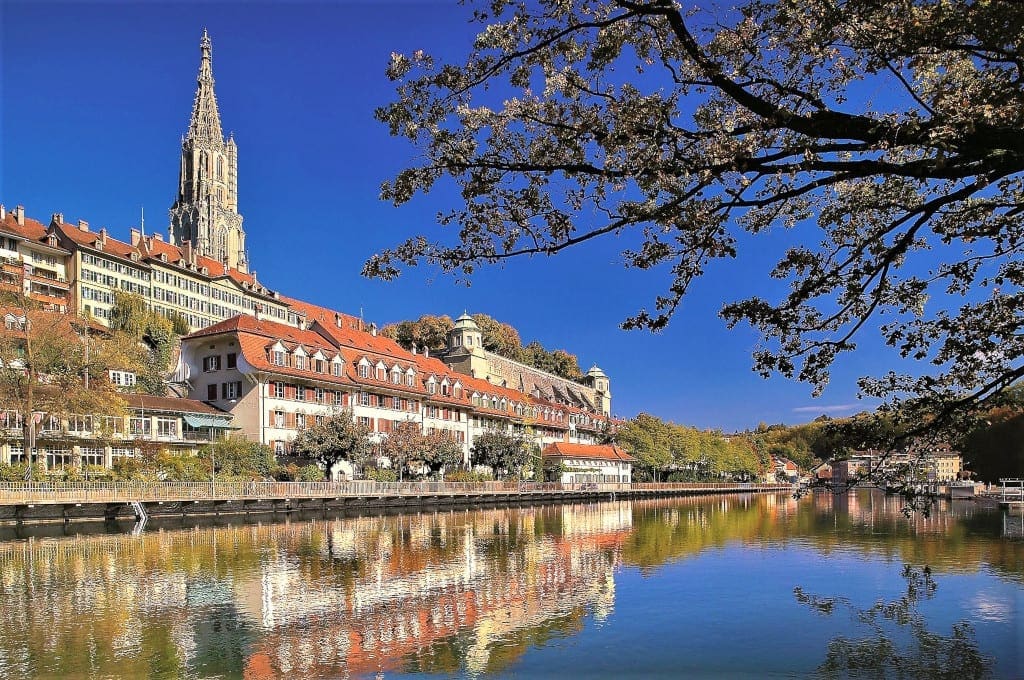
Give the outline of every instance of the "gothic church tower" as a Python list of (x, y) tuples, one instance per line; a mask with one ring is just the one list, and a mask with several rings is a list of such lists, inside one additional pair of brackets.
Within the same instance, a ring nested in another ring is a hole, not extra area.
[(170, 212), (170, 242), (178, 246), (189, 240), (197, 253), (248, 273), (248, 264), (242, 220), (237, 208), (237, 148), (232, 136), (224, 140), (215, 94), (212, 70), (212, 45), (205, 29), (201, 41), (201, 61), (197, 81), (197, 88), (188, 132), (182, 141), (178, 196)]

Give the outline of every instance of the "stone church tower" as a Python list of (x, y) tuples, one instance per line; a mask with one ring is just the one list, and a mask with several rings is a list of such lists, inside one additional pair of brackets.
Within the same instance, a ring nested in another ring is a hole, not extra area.
[(248, 264), (242, 220), (237, 208), (237, 148), (232, 136), (224, 140), (215, 94), (212, 70), (212, 45), (205, 29), (201, 41), (201, 61), (197, 81), (197, 88), (188, 132), (182, 141), (178, 196), (170, 212), (170, 241), (179, 247), (189, 240), (197, 253), (248, 273)]

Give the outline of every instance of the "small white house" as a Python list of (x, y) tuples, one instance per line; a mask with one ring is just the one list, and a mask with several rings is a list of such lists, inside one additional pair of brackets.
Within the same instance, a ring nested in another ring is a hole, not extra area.
[(633, 457), (615, 445), (592, 445), (561, 442), (556, 442), (545, 446), (542, 452), (546, 469), (561, 464), (562, 469), (559, 481), (563, 483), (631, 483), (631, 469)]

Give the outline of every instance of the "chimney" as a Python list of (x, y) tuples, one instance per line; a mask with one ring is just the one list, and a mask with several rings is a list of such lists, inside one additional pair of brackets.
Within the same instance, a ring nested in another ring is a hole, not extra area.
[(0, 221), (4, 221), (6, 218), (7, 212), (5, 206), (2, 204), (0, 204)]
[(184, 240), (180, 246), (183, 258), (185, 262), (190, 264), (194, 262), (194, 252), (192, 246), (191, 240)]
[(257, 303), (254, 307), (254, 316), (257, 321), (262, 320), (262, 305)]
[(58, 212), (59, 213), (53, 213), (51, 217), (51, 225), (59, 225), (64, 223), (64, 218), (63, 214)]
[(426, 345), (424, 345), (423, 350), (423, 355), (425, 358), (429, 358), (429, 347)]
[(370, 332), (373, 337), (377, 337), (377, 326), (376, 324), (371, 322), (370, 327)]
[(413, 355), (416, 355), (418, 352), (417, 346), (415, 342), (413, 342), (411, 347), (411, 351)]
[(164, 240), (163, 235), (158, 232), (154, 234), (154, 238), (158, 241), (163, 242)]
[(341, 318), (339, 314), (335, 313), (334, 318), (335, 325), (340, 328), (342, 327), (342, 323)]
[(105, 227), (101, 227), (99, 234), (99, 236), (96, 241), (96, 244), (101, 250), (105, 245), (107, 237), (107, 232)]
[(133, 247), (137, 247), (141, 240), (141, 234), (140, 230), (131, 227), (130, 232), (130, 242)]
[(78, 227), (80, 231), (85, 232), (89, 232), (89, 224), (86, 220), (78, 219)]
[(17, 205), (12, 212), (18, 225), (24, 226), (25, 220), (24, 206), (20, 205)]

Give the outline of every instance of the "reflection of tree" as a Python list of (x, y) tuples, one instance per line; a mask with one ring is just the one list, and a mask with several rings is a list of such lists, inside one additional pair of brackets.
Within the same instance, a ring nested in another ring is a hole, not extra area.
[[(830, 641), (825, 660), (817, 671), (825, 677), (841, 677), (849, 674), (857, 677), (950, 679), (983, 678), (991, 676), (991, 661), (979, 652), (972, 625), (964, 621), (954, 624), (950, 636), (945, 636), (928, 630), (925, 619), (918, 610), (918, 602), (933, 597), (937, 587), (928, 567), (918, 571), (906, 564), (902, 574), (907, 583), (907, 593), (895, 601), (879, 601), (867, 609), (858, 609), (846, 598), (808, 595), (798, 586), (794, 591), (797, 601), (826, 616), (833, 614), (840, 606), (849, 610), (856, 621), (868, 627), (870, 634), (857, 640), (839, 636)], [(910, 633), (909, 642), (902, 649), (896, 639), (906, 636), (893, 634), (903, 627)]]

